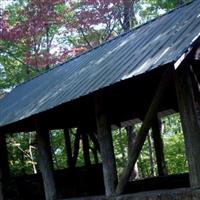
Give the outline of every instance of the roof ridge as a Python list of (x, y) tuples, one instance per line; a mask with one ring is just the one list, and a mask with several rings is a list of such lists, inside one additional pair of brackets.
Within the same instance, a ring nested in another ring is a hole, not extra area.
[[(192, 0), (188, 2), (176, 7), (169, 11), (146, 22), (140, 25), (136, 26), (125, 32), (120, 33), (119, 35), (113, 38), (106, 41), (105, 41), (99, 45), (80, 54), (67, 60), (62, 63), (60, 63), (56, 65), (48, 70), (41, 73), (19, 84), (15, 87), (13, 89), (18, 87), (22, 85), (28, 83), (26, 82), (32, 81), (32, 80), (37, 78), (42, 75), (48, 73), (53, 70), (57, 69), (57, 68), (62, 66), (63, 65), (72, 61), (88, 53), (105, 45), (117, 39), (129, 34), (129, 33), (133, 32), (138, 29), (146, 25), (163, 17), (175, 11), (192, 3), (196, 1), (200, 1), (200, 0)], [(5, 96), (7, 96), (6, 94)]]

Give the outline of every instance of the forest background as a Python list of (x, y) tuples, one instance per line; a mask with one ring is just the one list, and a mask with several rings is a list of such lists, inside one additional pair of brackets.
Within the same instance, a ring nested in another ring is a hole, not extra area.
[[(174, 8), (188, 2), (187, 0), (82, 0), (1, 0), (0, 5), (0, 98), (9, 92), (20, 83), (28, 80), (37, 75), (44, 72), (69, 59), (95, 47), (125, 32), (169, 11)], [(169, 174), (180, 173), (188, 172), (182, 129), (180, 123), (180, 118), (178, 114), (174, 114), (161, 119), (164, 148), (167, 169)], [(35, 133), (17, 133), (7, 136), (7, 142), (9, 154), (9, 162), (12, 175), (28, 174), (37, 173), (37, 151), (35, 139)], [(128, 134), (132, 134), (131, 138), (133, 139), (141, 123), (129, 124), (130, 132), (127, 127), (115, 127), (113, 130), (113, 139), (118, 170), (119, 174), (125, 165), (128, 159), (130, 138)], [(156, 160), (151, 133), (150, 131), (140, 156), (137, 163), (137, 174), (136, 178), (143, 178), (157, 175)], [(64, 140), (64, 135), (62, 130), (52, 130), (51, 133), (52, 152), (55, 169), (63, 169), (67, 167), (66, 150)], [(82, 145), (81, 138), (77, 166), (83, 166), (84, 164)], [(93, 163), (101, 160), (100, 155), (94, 156), (92, 144), (91, 145), (90, 152)], [(72, 145), (75, 141), (76, 128), (70, 129)]]

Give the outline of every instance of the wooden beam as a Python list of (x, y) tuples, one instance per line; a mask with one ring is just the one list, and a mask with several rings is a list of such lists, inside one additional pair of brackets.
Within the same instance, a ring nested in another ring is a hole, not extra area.
[(200, 154), (200, 129), (198, 121), (196, 109), (196, 105), (193, 88), (192, 89), (192, 84), (190, 66), (186, 65), (185, 65), (180, 67), (178, 68), (180, 69), (175, 72), (175, 82), (176, 86), (177, 98), (183, 129), (185, 141), (186, 151), (187, 156), (189, 164), (190, 183), (192, 188), (200, 188), (200, 159), (198, 159)]
[(73, 159), (73, 167), (77, 166), (76, 165), (79, 153), (80, 143), (80, 137), (81, 135), (80, 128), (77, 128), (77, 130), (74, 142), (74, 146)]
[(98, 164), (99, 163), (98, 152), (100, 153), (100, 149), (98, 141), (94, 132), (89, 131), (88, 133), (90, 138), (94, 145), (94, 147), (90, 147), (91, 151), (92, 150), (94, 157), (95, 164)]
[(53, 165), (51, 151), (49, 135), (49, 131), (47, 129), (40, 126), (37, 126), (37, 133), (38, 151), (38, 160), (39, 168), (42, 174), (43, 181), (45, 193), (46, 200), (56, 200), (57, 198), (56, 188), (53, 173)]
[(6, 140), (6, 135), (4, 134), (0, 134), (0, 168), (2, 173), (2, 177), (1, 177), (3, 181), (7, 180), (10, 174), (9, 164), (8, 157), (8, 152)]
[(3, 184), (2, 175), (2, 171), (0, 167), (0, 199), (3, 200), (4, 200), (3, 191)]
[(92, 148), (91, 146), (90, 148), (93, 153), (95, 164), (98, 164), (99, 163), (98, 152), (97, 148), (95, 146)]
[(90, 166), (91, 164), (90, 158), (89, 145), (88, 135), (86, 131), (86, 129), (85, 131), (82, 127), (82, 134), (81, 132), (82, 137), (83, 147), (83, 154), (84, 158), (85, 166)]
[(163, 140), (161, 134), (161, 120), (156, 116), (153, 121), (152, 124), (152, 135), (154, 143), (155, 152), (156, 154), (156, 158), (158, 174), (160, 176), (167, 175), (167, 168), (164, 155), (164, 147)]
[(118, 187), (117, 185), (116, 193), (119, 194), (123, 193), (125, 187), (127, 183), (135, 164), (138, 158), (144, 143), (149, 130), (152, 124), (152, 121), (154, 117), (158, 111), (160, 104), (163, 98), (168, 85), (170, 80), (172, 76), (170, 72), (173, 70), (171, 69), (169, 65), (167, 69), (164, 73), (158, 86), (157, 90), (155, 94), (148, 110), (141, 128), (140, 128), (139, 132), (136, 137), (135, 145), (133, 146), (130, 158), (119, 180)]
[(3, 186), (5, 181), (7, 181), (10, 175), (9, 163), (8, 156), (8, 152), (6, 139), (6, 135), (4, 134), (0, 134), (0, 200), (4, 200), (3, 191)]
[(96, 149), (100, 152), (100, 149), (98, 139), (96, 138), (96, 134), (92, 132), (89, 131), (88, 133), (90, 138), (92, 141)]
[(100, 151), (102, 160), (103, 168), (104, 181), (105, 189), (106, 196), (111, 196), (115, 194), (115, 192), (117, 181), (117, 174), (115, 157), (114, 152), (112, 137), (111, 132), (111, 127), (109, 122), (108, 119), (105, 106), (105, 103), (101, 94), (96, 94), (94, 97), (95, 111), (97, 130), (97, 136), (99, 143), (100, 147)]
[(74, 167), (73, 166), (73, 160), (72, 153), (71, 140), (70, 135), (69, 128), (65, 128), (64, 130), (65, 144), (66, 151), (67, 157), (67, 166), (70, 168)]
[(3, 192), (3, 188), (2, 177), (2, 173), (0, 168), (0, 200), (4, 200)]

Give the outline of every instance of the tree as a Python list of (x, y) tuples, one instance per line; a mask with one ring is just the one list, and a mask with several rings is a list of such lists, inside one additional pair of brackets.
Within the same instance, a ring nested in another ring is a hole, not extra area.
[[(132, 1), (126, 0), (127, 1), (114, 0), (110, 1), (96, 0), (91, 1), (87, 0), (75, 1), (53, 0), (45, 0), (41, 1), (37, 0), (17, 0), (4, 9), (1, 10), (0, 23), (0, 28), (1, 32), (0, 37), (0, 62), (4, 68), (5, 75), (1, 78), (2, 86), (4, 88), (13, 86), (28, 79), (43, 71), (48, 69), (65, 60), (95, 46), (119, 33), (119, 24), (123, 24), (121, 20), (121, 9), (122, 5), (132, 5)], [(128, 17), (126, 16), (126, 20), (124, 16), (124, 24)], [(129, 13), (125, 15), (130, 15)]]

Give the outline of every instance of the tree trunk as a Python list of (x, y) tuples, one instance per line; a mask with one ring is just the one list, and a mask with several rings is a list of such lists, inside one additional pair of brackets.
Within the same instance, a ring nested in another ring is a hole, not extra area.
[(125, 32), (129, 30), (130, 30), (131, 27), (134, 27), (137, 22), (136, 23), (136, 19), (134, 10), (133, 6), (134, 7), (135, 2), (137, 2), (137, 0), (123, 0), (123, 8), (124, 6), (123, 14), (123, 18), (122, 27)]
[(126, 31), (130, 30), (130, 1), (129, 0), (127, 1), (128, 0), (123, 0), (124, 9), (123, 13), (124, 17), (123, 26), (124, 31)]

